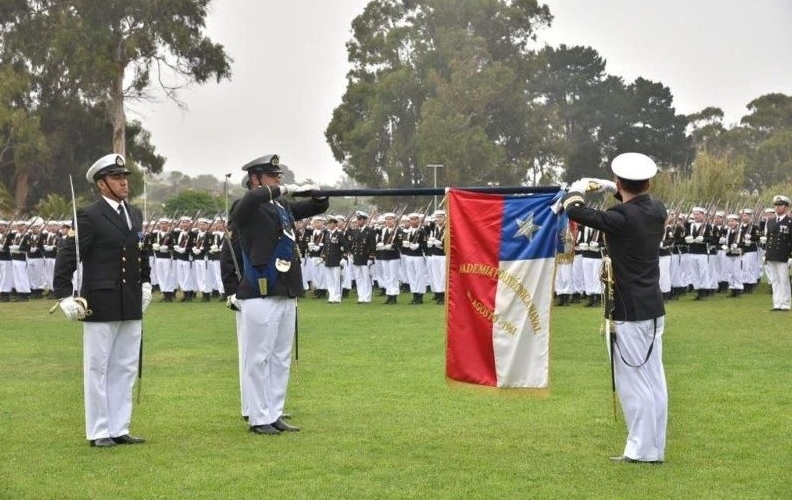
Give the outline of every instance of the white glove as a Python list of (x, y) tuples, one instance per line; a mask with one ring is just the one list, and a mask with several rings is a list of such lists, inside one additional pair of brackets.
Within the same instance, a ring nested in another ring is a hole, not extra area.
[(152, 286), (150, 282), (145, 282), (141, 284), (142, 292), (142, 312), (145, 312), (149, 305), (152, 299)]
[(289, 193), (292, 193), (297, 190), (298, 186), (295, 184), (283, 184), (279, 186), (281, 195), (285, 195)]
[(237, 310), (241, 311), (241, 302), (238, 298), (237, 300), (236, 294), (232, 294), (227, 297), (226, 304), (227, 307), (233, 310)]
[(581, 242), (579, 246), (582, 251), (588, 251), (589, 247), (589, 244), (584, 242)]
[(436, 239), (434, 245), (435, 246), (439, 248), (442, 246), (443, 242), (442, 240), (438, 239)]
[(766, 244), (767, 241), (767, 237), (763, 236), (761, 236), (760, 239), (760, 243), (762, 244)]
[(701, 235), (695, 237), (695, 242), (698, 243), (703, 243), (704, 241), (704, 237)]
[(213, 253), (218, 253), (220, 250), (218, 246), (219, 245), (214, 244), (210, 246), (210, 252)]
[(13, 253), (19, 253), (19, 250), (20, 246), (18, 245), (10, 245), (9, 248), (10, 252)]
[(378, 250), (383, 250), (385, 245), (381, 242), (377, 242), (375, 247), (377, 251)]
[(346, 260), (344, 259), (342, 259), (339, 264), (342, 269), (345, 268), (346, 264)]
[(159, 247), (159, 251), (162, 252), (168, 252), (170, 248), (168, 245), (160, 245)]
[(174, 249), (177, 253), (183, 254), (187, 251), (186, 250), (184, 247), (176, 246), (175, 245)]
[(323, 258), (319, 257), (314, 257), (313, 259), (314, 265), (318, 266), (323, 264), (324, 261)]
[(738, 246), (737, 244), (731, 244), (731, 250), (735, 250), (739, 247)]
[(581, 179), (572, 183), (569, 187), (568, 191), (573, 192), (586, 193), (588, 190), (588, 183), (585, 179)]
[(161, 245), (157, 243), (153, 243), (155, 244), (152, 244), (152, 249), (155, 251), (160, 251)]
[(383, 248), (385, 250), (392, 250), (393, 247), (392, 244), (385, 244)]
[(597, 250), (599, 247), (599, 243), (595, 241), (593, 241), (589, 244), (589, 248), (592, 250)]
[(695, 239), (693, 236), (689, 235), (685, 237), (685, 241), (688, 245), (689, 244), (693, 243)]
[(402, 245), (404, 248), (408, 248), (410, 245), (410, 244), (409, 240), (402, 240)]
[(580, 180), (587, 182), (587, 191), (594, 191), (598, 193), (609, 192), (615, 193), (617, 190), (616, 184), (612, 181), (603, 179), (591, 178), (584, 178)]
[(31, 252), (35, 252), (39, 249), (38, 248), (37, 246), (34, 246), (30, 247), (29, 251)]
[(747, 243), (751, 241), (752, 240), (752, 236), (750, 234), (746, 234), (744, 237), (744, 241)]
[(432, 237), (429, 237), (427, 240), (427, 245), (430, 246), (434, 246), (436, 241), (437, 241), (436, 238)]
[(55, 248), (55, 246), (53, 245), (45, 245), (44, 248), (45, 251), (50, 252), (54, 250)]
[(417, 250), (419, 248), (419, 244), (417, 243), (411, 243), (409, 246), (410, 249), (413, 250)]
[(197, 256), (198, 255), (201, 253), (201, 249), (197, 247), (193, 247), (192, 252), (193, 254)]
[(86, 317), (87, 303), (83, 298), (66, 297), (60, 300), (58, 304), (61, 309), (69, 320), (81, 320)]
[(719, 241), (719, 245), (720, 244), (722, 245), (727, 243), (727, 241), (726, 237), (720, 237)]
[(314, 251), (318, 250), (319, 247), (315, 244), (312, 242), (308, 244), (308, 247), (309, 251)]

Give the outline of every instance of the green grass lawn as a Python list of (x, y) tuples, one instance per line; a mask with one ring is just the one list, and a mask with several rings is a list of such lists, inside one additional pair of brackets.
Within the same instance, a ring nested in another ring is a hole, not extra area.
[(144, 321), (145, 357), (141, 402), (134, 408), (132, 433), (147, 438), (146, 445), (91, 449), (84, 440), (81, 325), (47, 313), (52, 301), (0, 304), (0, 499), (330, 498), (538, 499), (775, 499), (792, 497), (792, 314), (767, 312), (772, 304), (764, 286), (754, 294), (736, 300), (720, 296), (704, 302), (693, 302), (691, 295), (668, 305), (664, 361), (671, 399), (666, 463), (661, 466), (613, 464), (607, 458), (622, 452), (626, 430), (620, 414), (614, 423), (605, 348), (599, 333), (599, 311), (578, 305), (553, 309), (551, 349), (551, 391), (546, 398), (447, 385), (444, 376), (444, 310), (433, 303), (410, 307), (404, 294), (398, 306), (360, 305), (351, 300), (335, 306), (308, 297), (300, 302), (299, 360), (293, 367), (287, 410), (303, 431), (273, 437), (250, 434), (240, 417), (236, 345), (232, 314), (220, 303), (153, 303)]

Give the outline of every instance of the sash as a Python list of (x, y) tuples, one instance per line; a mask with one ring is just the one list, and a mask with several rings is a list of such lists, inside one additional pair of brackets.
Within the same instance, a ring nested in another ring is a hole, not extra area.
[(286, 272), (290, 269), (294, 255), (295, 241), (291, 215), (279, 202), (273, 200), (281, 225), (281, 233), (278, 241), (267, 264), (263, 266), (254, 266), (246, 252), (242, 251), (244, 271), (254, 289), (258, 290), (260, 297), (268, 296), (275, 284), (278, 276), (278, 272)]

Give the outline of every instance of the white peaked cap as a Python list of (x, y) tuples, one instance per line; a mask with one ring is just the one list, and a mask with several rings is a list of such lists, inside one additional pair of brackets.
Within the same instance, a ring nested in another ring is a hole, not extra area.
[(658, 170), (657, 166), (651, 158), (643, 154), (637, 153), (623, 153), (614, 158), (611, 164), (611, 169), (616, 176), (626, 180), (641, 181), (650, 179), (656, 175)]

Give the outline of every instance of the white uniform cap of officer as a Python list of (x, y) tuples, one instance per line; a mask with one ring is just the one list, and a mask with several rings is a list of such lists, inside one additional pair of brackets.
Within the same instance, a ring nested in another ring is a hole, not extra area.
[(773, 205), (784, 205), (789, 206), (790, 204), (790, 199), (787, 197), (783, 195), (778, 195), (773, 198)]
[(113, 153), (104, 156), (95, 162), (88, 170), (86, 174), (86, 178), (89, 182), (94, 183), (102, 177), (106, 175), (121, 173), (128, 175), (131, 173), (126, 167), (124, 157), (117, 153)]
[(657, 174), (658, 168), (654, 161), (646, 155), (638, 153), (624, 153), (615, 157), (611, 163), (611, 170), (618, 178), (631, 181), (642, 181), (649, 180)]

